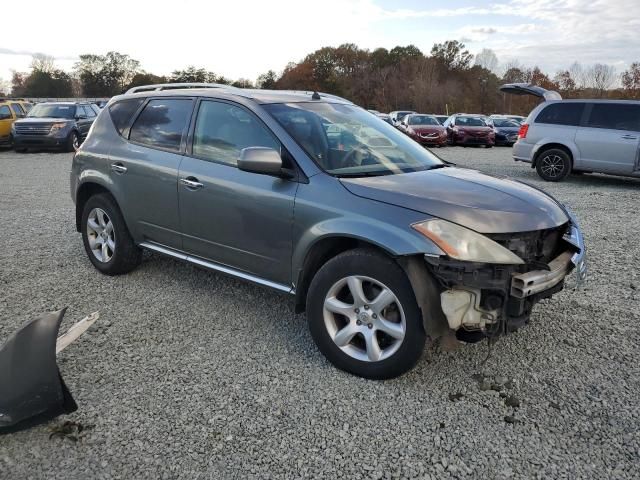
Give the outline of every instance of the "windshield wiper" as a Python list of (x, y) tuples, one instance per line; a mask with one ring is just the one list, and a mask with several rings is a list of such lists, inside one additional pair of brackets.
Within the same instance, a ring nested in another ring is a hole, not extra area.
[(391, 175), (397, 172), (389, 171), (384, 171), (382, 172), (355, 172), (351, 173), (333, 174), (339, 178), (350, 178), (367, 177), (371, 177)]

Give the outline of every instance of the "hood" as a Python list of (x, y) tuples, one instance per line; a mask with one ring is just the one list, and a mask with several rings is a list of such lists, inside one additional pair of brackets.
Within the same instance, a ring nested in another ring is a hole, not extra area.
[(340, 179), (343, 185), (352, 193), (358, 196), (406, 208), (456, 223), (480, 233), (507, 233), (531, 231), (557, 227), (569, 221), (563, 209), (550, 197), (543, 192), (529, 186), (510, 179), (489, 176), (474, 170), (450, 167), (433, 170), (386, 176)]
[(16, 121), (15, 123), (23, 124), (36, 123), (44, 123), (73, 122), (73, 120), (66, 118), (44, 117), (28, 117)]

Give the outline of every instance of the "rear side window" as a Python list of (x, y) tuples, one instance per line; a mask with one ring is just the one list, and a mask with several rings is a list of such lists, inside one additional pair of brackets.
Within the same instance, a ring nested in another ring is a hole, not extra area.
[(279, 143), (256, 116), (241, 108), (230, 104), (212, 101), (203, 101), (200, 106), (195, 127), (193, 145), (193, 155), (200, 158), (230, 165), (236, 166), (241, 150), (248, 147), (268, 147), (280, 151)]
[(2, 105), (4, 106), (0, 106), (0, 120), (13, 118), (12, 117), (11, 112), (8, 106), (6, 105)]
[(131, 119), (143, 102), (144, 98), (139, 98), (135, 99), (131, 99), (123, 100), (113, 104), (109, 108), (109, 112), (113, 123), (120, 135), (124, 135), (124, 131), (129, 124)]
[(192, 110), (192, 99), (156, 99), (148, 102), (136, 120), (131, 128), (129, 140), (152, 147), (175, 151), (179, 151), (182, 137)]
[(544, 108), (538, 115), (534, 123), (574, 126), (579, 126), (585, 105), (584, 103), (562, 102), (553, 103)]
[(640, 131), (640, 105), (630, 105), (611, 103), (594, 103), (586, 126), (596, 128), (635, 131)]

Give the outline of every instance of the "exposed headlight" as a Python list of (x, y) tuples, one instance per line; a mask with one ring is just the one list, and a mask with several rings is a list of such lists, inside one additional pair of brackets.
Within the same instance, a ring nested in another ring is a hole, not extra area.
[(471, 230), (441, 219), (434, 219), (410, 225), (417, 231), (431, 240), (450, 257), (459, 260), (485, 263), (504, 264), (524, 264), (523, 260), (513, 253), (487, 237)]
[(62, 129), (66, 127), (67, 123), (65, 122), (61, 122), (59, 123), (55, 123), (52, 125), (50, 133), (55, 133)]

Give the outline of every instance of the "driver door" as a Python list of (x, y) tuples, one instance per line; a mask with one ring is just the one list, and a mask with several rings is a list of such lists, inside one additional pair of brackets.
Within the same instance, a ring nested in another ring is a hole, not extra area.
[(259, 146), (281, 150), (281, 144), (269, 129), (251, 112), (238, 105), (222, 101), (202, 100), (199, 105), (197, 116), (191, 137), (191, 146), (180, 164), (178, 190), (183, 248), (186, 253), (257, 276), (282, 285), (291, 285), (291, 262), (294, 201), (298, 186), (298, 181), (238, 170), (237, 163), (241, 150), (246, 147)]

